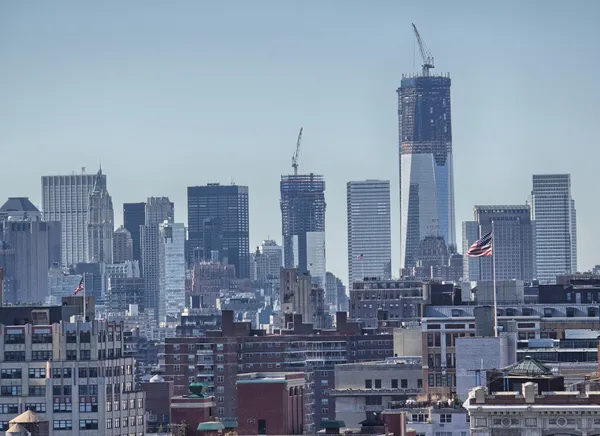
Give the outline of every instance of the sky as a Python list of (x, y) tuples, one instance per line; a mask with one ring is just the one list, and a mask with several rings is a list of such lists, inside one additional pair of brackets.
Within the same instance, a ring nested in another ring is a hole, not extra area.
[(150, 196), (168, 196), (175, 204), (175, 221), (187, 222), (186, 187), (214, 182), (249, 185), (251, 250), (264, 239), (273, 238), (281, 243), (279, 176), (292, 172), (291, 161), (299, 128), (304, 128), (299, 171), (324, 174), (326, 181), (327, 269), (347, 281), (346, 184), (349, 180), (389, 179), (392, 186), (392, 224), (393, 272), (399, 271), (399, 219), (397, 89), (403, 74), (419, 71), (421, 63), (410, 24), (414, 21), (435, 59), (437, 73), (449, 72), (452, 78), (452, 109), (457, 235), (461, 239), (460, 222), (472, 219), (475, 204), (523, 204), (530, 192), (533, 173), (572, 173), (572, 192), (577, 205), (579, 270), (588, 270), (600, 262), (598, 251), (598, 163), (600, 159), (600, 2), (593, 0), (564, 1), (330, 0), (278, 0), (78, 1), (0, 1), (0, 199), (22, 195), (41, 205), (40, 176), (97, 170), (100, 160), (113, 198), (116, 224), (122, 224), (122, 202), (141, 202)]

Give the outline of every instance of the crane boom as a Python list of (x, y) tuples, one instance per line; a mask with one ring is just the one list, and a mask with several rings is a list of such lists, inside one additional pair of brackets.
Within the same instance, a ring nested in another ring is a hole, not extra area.
[(429, 76), (429, 70), (434, 68), (434, 59), (420, 35), (414, 23), (412, 25), (415, 36), (416, 37), (423, 63), (422, 66), (423, 76)]
[(292, 167), (294, 171), (294, 175), (298, 175), (298, 166), (299, 166), (298, 162), (301, 143), (303, 128), (301, 127), (298, 135), (295, 153), (294, 154), (292, 158)]

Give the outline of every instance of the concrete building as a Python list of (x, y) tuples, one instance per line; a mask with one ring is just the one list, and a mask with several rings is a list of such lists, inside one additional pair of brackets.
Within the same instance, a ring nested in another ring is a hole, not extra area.
[(575, 204), (571, 194), (571, 179), (570, 174), (550, 174), (548, 175), (533, 175), (533, 188), (528, 202), (531, 208), (531, 218), (535, 223), (536, 278), (542, 283), (555, 283), (558, 275), (577, 273), (577, 233)]
[[(122, 325), (97, 321), (71, 323), (63, 321), (49, 324), (51, 308), (39, 309), (31, 324), (0, 325), (0, 349), (5, 350), (0, 355), (0, 369), (2, 381), (0, 400), (0, 431), (6, 431), (12, 418), (27, 410), (34, 412), (40, 419), (49, 423), (49, 436), (86, 434), (113, 436), (145, 433), (145, 393), (135, 390), (134, 358), (123, 356)], [(6, 320), (16, 318), (4, 312), (1, 319)]]
[[(403, 414), (406, 418), (406, 427), (412, 430), (412, 435), (429, 436), (465, 436), (469, 434), (469, 416), (465, 409), (455, 399), (431, 400), (419, 399), (415, 401), (411, 400), (404, 402), (393, 402), (390, 408), (383, 411), (383, 419), (390, 429), (394, 428), (393, 424), (397, 422)], [(406, 435), (410, 434), (407, 430)]]
[(207, 312), (212, 313), (218, 312), (221, 296), (227, 294), (231, 290), (238, 289), (238, 280), (236, 279), (235, 268), (233, 265), (225, 265), (218, 262), (201, 262), (195, 264), (193, 269), (192, 286), (192, 290), (190, 294), (190, 300), (189, 304), (192, 309), (202, 309)]
[(306, 387), (306, 381), (304, 375), (300, 373), (271, 372), (244, 373), (237, 376), (237, 424), (236, 433), (244, 435), (258, 435), (262, 434), (285, 435), (296, 435), (305, 434), (304, 413), (306, 404), (304, 394)]
[(222, 185), (218, 183), (212, 183), (205, 186), (195, 186), (187, 188), (188, 208), (188, 262), (192, 265), (198, 261), (216, 261), (234, 266), (237, 278), (250, 278), (249, 213), (248, 186)]
[(140, 228), (145, 225), (145, 213), (146, 203), (142, 202), (138, 203), (123, 203), (123, 225), (126, 230), (130, 232), (133, 246), (133, 260), (137, 260), (141, 264), (142, 260), (141, 249), (141, 232)]
[(391, 218), (390, 195), (390, 182), (382, 180), (367, 180), (365, 181), (351, 181), (347, 183), (347, 216), (348, 258), (349, 283), (362, 280), (366, 277), (377, 277), (383, 279), (391, 279)]
[(463, 254), (477, 239), (494, 230), (494, 238), (493, 243), (494, 257), (465, 258), (464, 263), (467, 267), (468, 280), (483, 281), (493, 281), (493, 262), (495, 262), (496, 274), (496, 280), (521, 280), (530, 282), (535, 277), (534, 226), (531, 220), (531, 212), (528, 205), (503, 205), (491, 206), (474, 206), (474, 222), (463, 222)]
[(159, 225), (159, 294), (158, 313), (160, 321), (173, 318), (178, 319), (185, 306), (185, 225), (182, 223), (171, 223), (166, 221)]
[(49, 305), (60, 305), (62, 297), (72, 296), (81, 279), (81, 276), (72, 274), (67, 274), (63, 269), (58, 266), (54, 266), (48, 270), (48, 296), (45, 303)]
[(66, 268), (76, 263), (85, 262), (88, 254), (87, 245), (88, 233), (87, 229), (89, 208), (89, 196), (95, 184), (97, 176), (101, 178), (100, 183), (106, 185), (106, 174), (88, 174), (82, 171), (82, 174), (51, 176), (43, 176), (41, 180), (42, 184), (42, 208), (44, 222), (57, 221), (61, 223), (61, 265)]
[(170, 223), (174, 223), (174, 204), (166, 197), (150, 197), (147, 201), (145, 209), (145, 224), (140, 229), (141, 248), (142, 260), (142, 275), (145, 281), (145, 302), (144, 306), (146, 311), (152, 311), (158, 320), (159, 312), (160, 276), (159, 250), (160, 242), (159, 225), (166, 221)]
[(110, 320), (114, 317), (125, 316), (131, 305), (136, 305), (142, 311), (144, 311), (145, 297), (145, 286), (144, 279), (140, 277), (110, 277), (108, 280), (108, 286), (105, 301), (105, 308)]
[(336, 277), (333, 273), (327, 271), (326, 275), (325, 290), (325, 307), (330, 313), (334, 313), (338, 311), (348, 311), (340, 308), (340, 303), (343, 303), (344, 297), (339, 293), (345, 294), (345, 287), (340, 279)]
[(122, 226), (114, 231), (113, 238), (113, 263), (120, 263), (134, 260), (133, 253), (133, 240), (130, 232), (123, 226)]
[(209, 397), (206, 392), (205, 386), (199, 383), (193, 382), (189, 384), (189, 393), (182, 395), (172, 396), (170, 404), (171, 426), (172, 433), (184, 436), (218, 436), (217, 432), (206, 432), (206, 430), (215, 429), (213, 426), (205, 427), (205, 424), (219, 424), (218, 429), (222, 431), (224, 428), (223, 424), (214, 422), (214, 414), (215, 404), (214, 397)]
[(287, 314), (300, 314), (306, 322), (312, 322), (316, 328), (321, 328), (325, 327), (325, 297), (323, 289), (313, 284), (309, 274), (300, 275), (297, 268), (281, 268), (281, 282), (280, 310), (281, 326), (284, 327), (283, 320)]
[(484, 387), (478, 387), (473, 390), (464, 405), (470, 416), (471, 435), (484, 436), (508, 436), (516, 434), (528, 436), (541, 434), (550, 436), (569, 435), (596, 436), (600, 427), (600, 420), (597, 416), (600, 412), (600, 392), (547, 392), (539, 393), (537, 383), (527, 382), (518, 391), (499, 394), (487, 393)]
[(381, 413), (390, 407), (392, 401), (405, 401), (411, 398), (415, 398), (422, 389), (421, 357), (405, 358), (397, 358), (393, 357), (381, 361), (344, 364), (335, 365), (335, 388), (330, 392), (330, 396), (335, 398), (335, 412), (336, 420), (342, 420), (349, 428), (359, 428), (362, 421), (373, 421), (381, 419)]
[(421, 75), (402, 76), (401, 87), (397, 90), (398, 98), (400, 170), (401, 244), (401, 268), (409, 268), (415, 266), (421, 242), (426, 236), (441, 236), (447, 246), (456, 245), (454, 189), (450, 93), (451, 79), (446, 76), (430, 76), (428, 70)]
[(252, 257), (251, 268), (251, 279), (262, 286), (267, 294), (275, 296), (279, 294), (280, 282), (280, 271), (283, 264), (283, 248), (273, 240), (264, 240), (257, 248)]
[(324, 288), (326, 279), (326, 258), (325, 215), (326, 208), (325, 197), (325, 182), (323, 176), (312, 174), (304, 175), (292, 175), (282, 176), (280, 184), (283, 241), (284, 259), (284, 268), (297, 268), (300, 274), (310, 273), (312, 282)]
[(87, 263), (100, 263), (113, 264), (113, 258), (114, 211), (111, 197), (107, 191), (106, 182), (106, 177), (103, 177), (102, 170), (100, 167), (95, 179), (93, 188), (90, 194), (88, 203), (87, 226)]

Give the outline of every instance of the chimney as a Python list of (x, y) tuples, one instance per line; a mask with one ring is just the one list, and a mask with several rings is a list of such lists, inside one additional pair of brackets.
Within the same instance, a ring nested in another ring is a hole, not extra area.
[(336, 312), (336, 327), (337, 331), (344, 332), (347, 324), (347, 312)]
[(522, 394), (525, 399), (526, 404), (527, 403), (535, 403), (535, 397), (538, 391), (538, 385), (532, 382), (528, 382), (523, 385), (522, 386)]
[(234, 331), (234, 310), (222, 310), (222, 325), (221, 329), (224, 337), (225, 336), (233, 335)]
[(474, 394), (475, 402), (477, 404), (484, 404), (485, 402), (485, 388), (480, 386), (481, 387), (478, 387), (473, 390)]

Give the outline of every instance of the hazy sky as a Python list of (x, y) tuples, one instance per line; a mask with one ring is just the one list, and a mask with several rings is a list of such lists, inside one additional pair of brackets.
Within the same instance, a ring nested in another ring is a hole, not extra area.
[(113, 199), (117, 224), (122, 222), (122, 202), (144, 201), (149, 196), (169, 196), (175, 203), (176, 221), (187, 221), (186, 186), (216, 182), (249, 185), (251, 247), (270, 236), (280, 242), (279, 175), (288, 173), (299, 127), (305, 127), (299, 171), (321, 173), (327, 178), (327, 269), (347, 280), (346, 181), (370, 178), (390, 179), (392, 183), (393, 271), (399, 268), (397, 90), (402, 74), (417, 71), (420, 64), (410, 24), (415, 22), (435, 58), (437, 72), (451, 72), (457, 235), (462, 221), (471, 219), (473, 204), (523, 204), (530, 190), (532, 173), (571, 172), (578, 216), (579, 270), (587, 270), (600, 261), (597, 250), (598, 182), (600, 155), (600, 1), (549, 1), (258, 0), (220, 1), (0, 1), (0, 8), (0, 204), (7, 196), (27, 196), (40, 205), (40, 175), (78, 172), (83, 165), (95, 172), (101, 158)]

